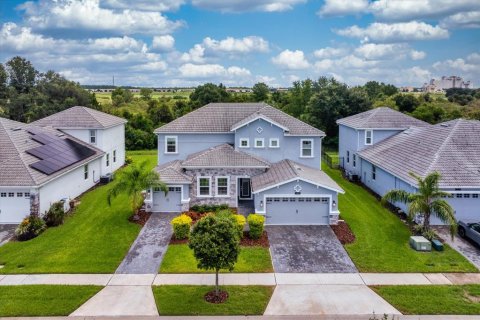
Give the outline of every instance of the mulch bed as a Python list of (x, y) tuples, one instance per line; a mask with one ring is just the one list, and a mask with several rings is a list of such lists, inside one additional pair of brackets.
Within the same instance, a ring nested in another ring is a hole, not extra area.
[(247, 231), (244, 231), (244, 235), (240, 243), (241, 246), (254, 246), (269, 247), (269, 243), (268, 236), (266, 231), (263, 232), (262, 236), (258, 239), (253, 239), (249, 238), (249, 235)]
[(223, 303), (227, 300), (229, 296), (227, 292), (225, 291), (221, 291), (220, 289), (218, 297), (215, 293), (215, 290), (208, 292), (204, 297), (205, 301), (209, 302), (210, 303), (218, 304)]
[(190, 239), (186, 238), (188, 239), (176, 239), (174, 235), (172, 235), (172, 236), (169, 243), (170, 244), (176, 245), (177, 244), (188, 244), (188, 240)]
[(193, 211), (189, 211), (181, 213), (184, 214), (188, 216), (192, 219), (192, 225), (196, 223), (199, 220), (207, 215), (209, 213), (200, 213)]
[(353, 243), (355, 240), (355, 236), (348, 225), (345, 221), (339, 221), (337, 225), (331, 225), (331, 227), (335, 234), (339, 240), (343, 245)]
[(137, 215), (134, 215), (130, 216), (128, 220), (133, 223), (140, 224), (138, 225), (144, 226), (150, 217), (150, 213), (145, 212), (145, 211), (142, 207), (137, 213)]

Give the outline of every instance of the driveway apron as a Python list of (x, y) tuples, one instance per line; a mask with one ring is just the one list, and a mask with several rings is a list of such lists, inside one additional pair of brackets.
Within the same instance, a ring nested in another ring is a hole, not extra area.
[(269, 239), (273, 265), (276, 273), (353, 273), (358, 272), (355, 266), (345, 250), (335, 235), (330, 226), (266, 226)]
[(17, 226), (12, 224), (0, 224), (0, 246), (1, 246), (6, 243), (14, 236), (14, 232)]
[(433, 228), (442, 239), (449, 245), (460, 253), (480, 270), (480, 249), (468, 240), (462, 238), (457, 234), (452, 241), (449, 231), (448, 227), (442, 226), (434, 226)]
[(166, 251), (172, 235), (172, 228), (169, 222), (178, 214), (172, 213), (153, 213), (143, 228), (124, 259), (116, 271), (119, 274), (156, 274)]

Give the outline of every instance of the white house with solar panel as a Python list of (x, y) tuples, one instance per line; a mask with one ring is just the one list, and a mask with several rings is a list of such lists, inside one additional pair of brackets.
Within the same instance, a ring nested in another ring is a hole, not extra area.
[(52, 203), (62, 200), (66, 202), (77, 197), (98, 183), (101, 175), (114, 172), (124, 164), (125, 158), (124, 127), (127, 120), (84, 107), (74, 107), (30, 124), (25, 124), (0, 117), (0, 224), (17, 224), (30, 213), (43, 213), (49, 209)]

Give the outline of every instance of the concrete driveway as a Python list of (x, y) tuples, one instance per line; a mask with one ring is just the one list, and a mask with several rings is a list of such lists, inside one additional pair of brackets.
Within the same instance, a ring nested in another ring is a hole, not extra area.
[(14, 235), (15, 230), (17, 226), (18, 225), (8, 224), (0, 224), (0, 246), (1, 246), (9, 241)]
[(116, 273), (123, 274), (156, 274), (166, 251), (172, 235), (172, 228), (169, 222), (179, 214), (173, 213), (153, 213), (141, 231), (124, 259), (116, 271)]
[(448, 244), (462, 255), (473, 264), (480, 270), (480, 248), (468, 240), (462, 238), (457, 234), (452, 241), (449, 231), (448, 227), (444, 226), (434, 226), (433, 228), (438, 235), (440, 237)]
[(270, 243), (270, 249), (275, 272), (280, 273), (353, 273), (358, 272), (355, 266), (345, 250), (335, 235), (330, 226), (266, 226)]

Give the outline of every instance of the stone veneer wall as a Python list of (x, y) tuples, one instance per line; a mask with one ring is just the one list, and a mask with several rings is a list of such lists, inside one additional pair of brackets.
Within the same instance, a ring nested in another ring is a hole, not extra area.
[[(188, 169), (185, 173), (190, 176), (194, 177), (190, 190), (190, 206), (198, 204), (227, 204), (231, 207), (236, 207), (237, 191), (237, 178), (242, 177), (252, 177), (265, 172), (265, 169), (253, 168), (203, 168), (201, 169)], [(197, 176), (207, 176), (211, 177), (211, 197), (197, 197)], [(231, 196), (227, 197), (216, 197), (216, 176), (226, 176), (230, 178), (229, 192)]]

